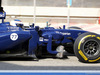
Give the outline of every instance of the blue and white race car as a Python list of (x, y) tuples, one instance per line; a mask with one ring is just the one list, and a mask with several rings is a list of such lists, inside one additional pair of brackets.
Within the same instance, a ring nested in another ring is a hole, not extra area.
[(96, 62), (100, 60), (100, 35), (86, 31), (82, 30), (81, 28), (75, 27), (69, 27), (69, 29), (65, 29), (65, 26), (63, 26), (63, 29), (56, 29), (52, 27), (46, 27), (43, 29), (41, 29), (37, 26), (33, 26), (29, 28), (25, 29), (21, 28), (23, 27), (23, 23), (19, 20), (15, 20), (11, 22), (11, 24), (8, 22), (4, 22), (4, 20), (6, 16), (6, 12), (4, 12), (2, 7), (0, 7), (0, 22), (1, 20), (0, 27), (0, 56), (6, 57), (15, 56), (27, 56), (35, 58), (39, 58), (39, 57), (51, 55), (51, 56), (55, 56), (61, 58), (65, 56), (66, 54), (66, 52), (72, 53), (76, 53), (75, 54), (80, 61), (85, 62)]

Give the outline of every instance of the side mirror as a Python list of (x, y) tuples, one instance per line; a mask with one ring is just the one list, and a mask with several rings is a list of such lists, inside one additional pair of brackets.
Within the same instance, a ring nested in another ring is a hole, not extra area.
[(63, 25), (63, 29), (67, 28), (65, 27), (67, 26)]

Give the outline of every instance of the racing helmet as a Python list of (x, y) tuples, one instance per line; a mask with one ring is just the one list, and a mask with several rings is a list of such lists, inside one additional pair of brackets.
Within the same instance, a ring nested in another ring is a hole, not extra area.
[(15, 19), (11, 21), (10, 24), (11, 26), (15, 26), (23, 28), (23, 24), (21, 20), (17, 19)]

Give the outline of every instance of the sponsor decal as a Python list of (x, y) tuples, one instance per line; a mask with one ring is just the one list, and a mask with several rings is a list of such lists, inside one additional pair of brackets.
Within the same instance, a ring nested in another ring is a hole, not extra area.
[(43, 41), (43, 37), (41, 37), (40, 36), (39, 41)]
[(87, 61), (88, 59), (83, 53), (80, 49), (79, 53), (84, 59), (85, 60)]
[(19, 30), (19, 27), (7, 27), (9, 31), (10, 30)]
[(49, 41), (49, 39), (44, 39), (42, 36), (41, 38), (40, 36), (39, 41)]
[(71, 35), (71, 33), (67, 32), (62, 32), (56, 31), (56, 33), (59, 33), (63, 35)]

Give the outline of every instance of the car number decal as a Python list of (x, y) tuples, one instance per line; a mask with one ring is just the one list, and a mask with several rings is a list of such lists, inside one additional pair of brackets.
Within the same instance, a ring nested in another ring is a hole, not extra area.
[(18, 38), (18, 34), (17, 33), (13, 33), (10, 35), (10, 39), (13, 41), (16, 41)]

